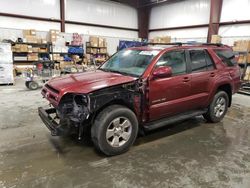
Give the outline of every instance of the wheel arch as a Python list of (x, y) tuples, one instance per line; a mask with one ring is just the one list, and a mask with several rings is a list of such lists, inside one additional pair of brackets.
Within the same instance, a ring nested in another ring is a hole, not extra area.
[(228, 107), (230, 107), (232, 102), (232, 86), (228, 83), (224, 83), (226, 84), (223, 84), (217, 87), (216, 93), (219, 91), (223, 91), (227, 93), (228, 94), (229, 102)]
[(114, 99), (116, 100), (112, 100), (106, 103), (95, 111), (96, 112), (92, 113), (90, 118), (91, 120), (91, 125), (95, 119), (101, 111), (102, 111), (106, 108), (113, 105), (119, 105), (125, 107), (129, 109), (138, 117), (136, 111), (135, 107), (131, 104), (127, 102), (122, 99)]

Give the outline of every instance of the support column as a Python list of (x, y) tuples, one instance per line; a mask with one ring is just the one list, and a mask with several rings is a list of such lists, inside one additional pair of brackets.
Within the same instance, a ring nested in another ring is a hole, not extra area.
[(151, 8), (149, 7), (142, 7), (144, 8), (139, 8), (137, 9), (138, 15), (138, 19), (139, 35), (138, 33), (139, 38), (148, 39), (149, 29), (149, 22), (150, 12)]
[(221, 16), (221, 12), (222, 8), (223, 0), (211, 0), (210, 11), (210, 16), (209, 25), (207, 41), (209, 43), (211, 40), (211, 36), (213, 35), (217, 35), (219, 30), (220, 20)]
[(65, 0), (60, 0), (60, 13), (61, 27), (61, 32), (65, 32)]

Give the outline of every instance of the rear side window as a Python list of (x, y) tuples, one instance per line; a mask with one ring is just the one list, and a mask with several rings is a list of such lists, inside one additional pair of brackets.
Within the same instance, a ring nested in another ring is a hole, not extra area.
[(235, 66), (237, 63), (235, 59), (235, 57), (234, 53), (230, 50), (215, 50), (215, 52), (217, 55), (222, 61), (222, 62), (228, 66)]
[(190, 53), (191, 64), (192, 72), (200, 72), (208, 70), (213, 70), (214, 68), (214, 66), (213, 62), (210, 57), (205, 50), (191, 50)]

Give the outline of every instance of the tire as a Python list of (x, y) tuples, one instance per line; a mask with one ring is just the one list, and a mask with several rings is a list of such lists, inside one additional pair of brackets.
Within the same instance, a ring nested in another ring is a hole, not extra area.
[(228, 109), (229, 99), (228, 94), (226, 92), (222, 91), (218, 91), (215, 95), (211, 103), (208, 108), (208, 112), (202, 115), (208, 121), (214, 123), (220, 122), (224, 117)]
[(38, 89), (39, 86), (37, 82), (31, 81), (29, 84), (29, 88), (30, 90), (34, 90)]
[(137, 136), (138, 132), (138, 123), (137, 118), (133, 112), (129, 109), (123, 106), (119, 105), (113, 105), (106, 108), (98, 114), (91, 128), (91, 137), (96, 149), (108, 156), (118, 155), (128, 151), (130, 147), (134, 142)]

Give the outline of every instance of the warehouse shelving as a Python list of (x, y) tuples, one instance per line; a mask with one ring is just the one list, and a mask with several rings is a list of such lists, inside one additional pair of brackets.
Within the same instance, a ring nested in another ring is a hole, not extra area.
[[(247, 69), (250, 65), (250, 64), (247, 60), (246, 58), (246, 61), (242, 63), (238, 63), (238, 64), (242, 70), (241, 79), (242, 83), (240, 88), (238, 92), (238, 93), (250, 95), (250, 81), (248, 77), (248, 80), (244, 80), (244, 78), (246, 74)], [(247, 56), (249, 53), (249, 51), (236, 51), (239, 55), (243, 55)]]

